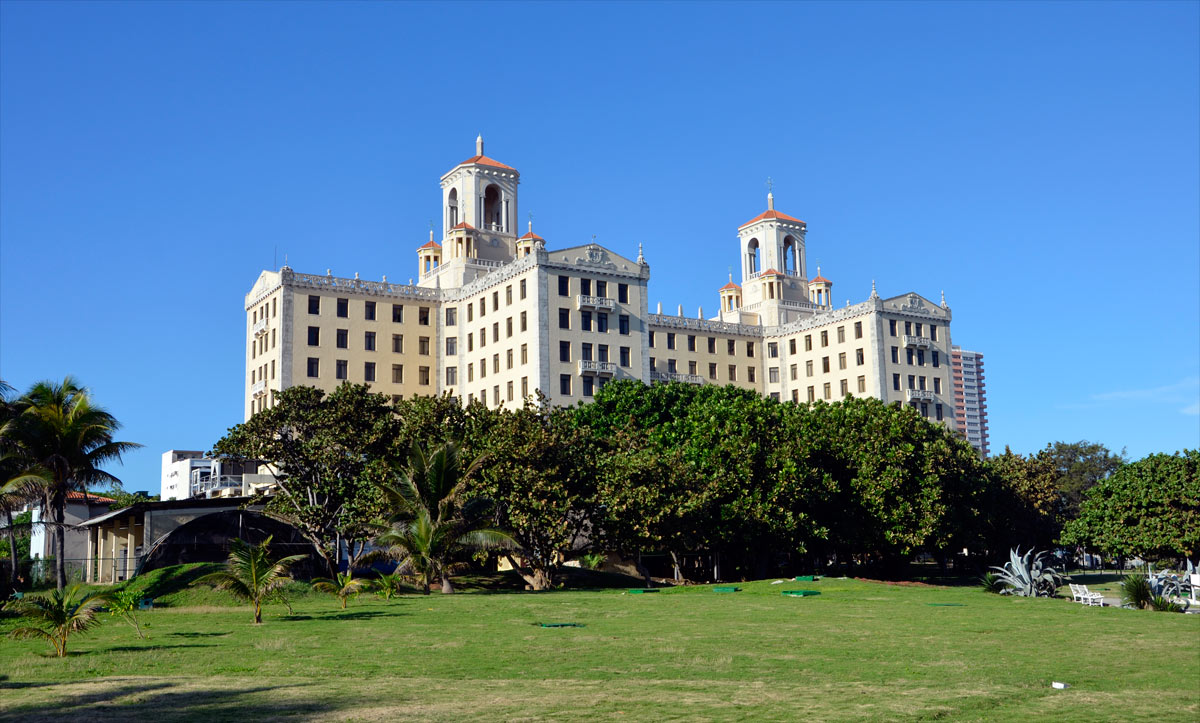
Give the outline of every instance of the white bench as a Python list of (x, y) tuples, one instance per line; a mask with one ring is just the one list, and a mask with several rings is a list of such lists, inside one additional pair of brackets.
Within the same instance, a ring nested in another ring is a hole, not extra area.
[(1073, 602), (1078, 602), (1085, 605), (1092, 606), (1103, 606), (1103, 594), (1089, 591), (1086, 585), (1069, 584), (1073, 598)]

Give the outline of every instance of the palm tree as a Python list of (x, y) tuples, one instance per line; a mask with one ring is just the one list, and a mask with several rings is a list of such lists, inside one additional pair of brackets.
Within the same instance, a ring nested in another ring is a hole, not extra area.
[(404, 577), (397, 570), (390, 573), (381, 574), (375, 584), (375, 588), (376, 594), (382, 597), (386, 600), (390, 600), (394, 596), (401, 594), (404, 590)]
[(390, 529), (377, 537), (378, 543), (389, 547), (392, 555), (400, 559), (400, 567), (409, 567), (421, 583), (425, 594), (429, 594), (432, 580), (440, 575), (443, 594), (453, 593), (449, 565), (454, 554), (465, 547), (478, 549), (515, 546), (509, 533), (491, 527), (487, 514), (493, 505), (491, 499), (479, 498), (461, 501), (469, 477), (482, 465), (482, 456), (463, 469), (459, 447), (454, 443), (447, 443), (428, 456), (417, 443), (411, 450), (407, 469), (398, 474), (395, 484), (379, 484), (391, 507)]
[(65, 657), (68, 639), (71, 634), (82, 634), (99, 623), (97, 616), (98, 608), (106, 601), (106, 594), (99, 592), (83, 593), (79, 584), (73, 584), (68, 589), (51, 591), (47, 596), (27, 597), (10, 604), (11, 608), (26, 617), (42, 622), (46, 627), (19, 627), (9, 634), (16, 639), (38, 637), (48, 640), (54, 647), (58, 657)]
[(373, 585), (370, 581), (363, 579), (354, 579), (352, 573), (338, 573), (335, 578), (317, 578), (312, 581), (312, 588), (319, 592), (326, 592), (334, 595), (339, 598), (343, 611), (347, 606), (348, 599), (357, 595), (362, 592), (370, 589)]
[(290, 567), (307, 555), (292, 555), (274, 561), (270, 559), (269, 547), (272, 537), (268, 536), (260, 545), (252, 545), (240, 539), (233, 539), (226, 569), (200, 577), (193, 584), (212, 584), (218, 589), (227, 590), (239, 599), (252, 602), (254, 610), (254, 623), (258, 626), (262, 621), (261, 611), (263, 604), (279, 597), (279, 591), (293, 579), (287, 574)]
[(119, 486), (121, 481), (100, 467), (106, 463), (120, 460), (123, 454), (141, 446), (133, 443), (113, 441), (113, 434), (121, 426), (110, 413), (92, 403), (88, 391), (68, 376), (60, 383), (40, 382), (14, 404), (16, 412), (0, 432), (0, 436), (24, 458), (32, 475), (41, 478), (43, 509), (53, 530), (57, 590), (63, 590), (66, 581), (64, 522), (68, 494), (73, 491), (86, 491), (101, 482)]

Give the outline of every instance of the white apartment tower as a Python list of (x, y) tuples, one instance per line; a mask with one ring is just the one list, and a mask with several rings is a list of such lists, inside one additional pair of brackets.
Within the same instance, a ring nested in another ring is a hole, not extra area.
[(649, 266), (641, 250), (633, 260), (592, 242), (550, 249), (530, 224), (517, 236), (519, 171), (485, 155), (482, 137), (476, 139), (475, 154), (442, 175), (442, 235), (417, 245), (417, 276), (408, 284), (296, 272), (288, 267), (262, 273), (247, 296), (245, 417), (271, 404), (271, 392), (301, 383), (329, 390), (346, 381), (370, 384), (376, 391), (395, 396), (446, 394), (492, 406), (518, 406), (537, 389), (563, 406), (589, 400), (610, 379), (738, 385), (779, 399), (799, 402), (867, 396), (910, 406), (929, 418), (955, 428), (951, 378), (950, 308), (913, 293), (882, 299), (873, 288), (865, 301), (834, 309), (831, 296), (833, 282), (818, 274), (808, 279), (805, 222), (776, 210), (770, 193), (766, 210), (737, 228), (741, 277), (720, 287), (718, 313), (710, 318), (648, 311)]
[(980, 454), (981, 458), (986, 459), (990, 454), (989, 443), (985, 382), (983, 371), (983, 353), (964, 350), (957, 346), (953, 346), (951, 354), (953, 374), (956, 424), (959, 431)]

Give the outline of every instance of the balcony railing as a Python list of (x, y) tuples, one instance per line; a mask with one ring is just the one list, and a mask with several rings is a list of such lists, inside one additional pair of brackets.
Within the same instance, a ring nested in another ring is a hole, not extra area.
[(615, 374), (617, 365), (613, 362), (588, 360), (578, 360), (580, 374), (594, 374), (602, 376), (611, 376)]
[(928, 349), (932, 348), (933, 344), (932, 340), (926, 337), (909, 335), (904, 335), (903, 339), (905, 347), (912, 347), (924, 349)]
[(704, 380), (700, 375), (681, 373), (651, 371), (650, 374), (651, 381), (658, 381), (662, 382), (675, 381), (693, 384), (703, 384)]
[(577, 295), (577, 308), (581, 309), (586, 308), (593, 308), (611, 310), (615, 308), (615, 304), (614, 300), (610, 298), (585, 295)]
[(267, 319), (264, 317), (255, 322), (252, 327), (252, 335), (257, 336), (263, 333), (267, 330)]
[(265, 380), (259, 380), (252, 383), (251, 390), (252, 396), (258, 396), (265, 393), (266, 389)]
[(934, 392), (927, 390), (922, 390), (910, 389), (906, 391), (906, 400), (911, 401), (915, 400), (922, 401), (935, 401), (936, 398)]

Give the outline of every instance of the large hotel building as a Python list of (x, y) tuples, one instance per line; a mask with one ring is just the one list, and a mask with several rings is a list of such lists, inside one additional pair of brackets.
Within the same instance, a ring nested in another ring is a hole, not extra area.
[(271, 404), (271, 392), (300, 384), (331, 390), (345, 381), (370, 384), (375, 391), (396, 396), (447, 394), (493, 406), (516, 406), (537, 389), (562, 406), (586, 401), (611, 379), (738, 385), (778, 399), (800, 402), (839, 399), (849, 394), (913, 406), (921, 415), (956, 429), (962, 422), (954, 407), (950, 308), (913, 293), (882, 299), (874, 290), (865, 301), (835, 309), (831, 299), (832, 282), (819, 274), (808, 277), (805, 222), (776, 210), (769, 193), (766, 210), (739, 226), (740, 278), (718, 289), (719, 313), (710, 318), (695, 318), (648, 308), (649, 265), (641, 252), (632, 260), (594, 243), (552, 249), (531, 229), (517, 229), (519, 171), (484, 154), (482, 138), (476, 140), (476, 153), (441, 176), (443, 233), (415, 249), (419, 274), (408, 284), (296, 272), (286, 266), (277, 271), (263, 271), (246, 297), (245, 417)]

